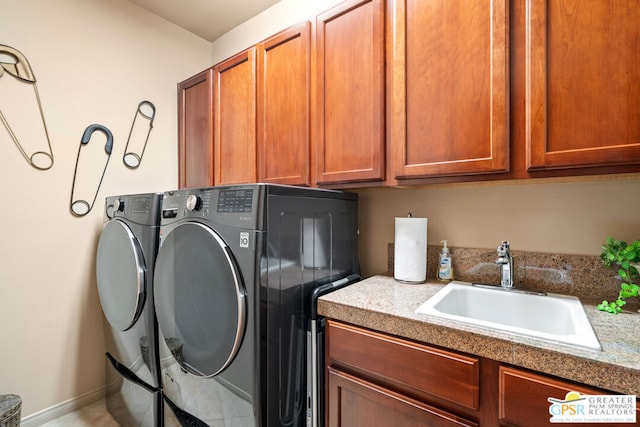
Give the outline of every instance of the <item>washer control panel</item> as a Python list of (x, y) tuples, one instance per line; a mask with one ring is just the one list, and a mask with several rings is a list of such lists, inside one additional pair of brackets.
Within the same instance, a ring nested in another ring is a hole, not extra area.
[(253, 229), (260, 226), (261, 222), (259, 215), (261, 189), (257, 185), (193, 188), (165, 192), (162, 208), (162, 218), (164, 225), (187, 218), (209, 220), (229, 226)]
[(226, 189), (224, 190), (220, 190), (217, 203), (217, 213), (244, 213), (251, 212), (253, 203), (253, 189)]

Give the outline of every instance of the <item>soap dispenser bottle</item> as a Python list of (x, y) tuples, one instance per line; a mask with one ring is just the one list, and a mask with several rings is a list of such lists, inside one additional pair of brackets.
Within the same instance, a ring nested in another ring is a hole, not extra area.
[(447, 245), (447, 240), (442, 240), (443, 246), (441, 252), (439, 256), (439, 263), (437, 273), (437, 279), (443, 281), (449, 281), (453, 280), (453, 270), (452, 261), (449, 249)]

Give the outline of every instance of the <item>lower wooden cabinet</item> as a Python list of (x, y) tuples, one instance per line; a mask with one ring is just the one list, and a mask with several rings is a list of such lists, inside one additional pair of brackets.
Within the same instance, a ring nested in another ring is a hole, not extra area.
[(472, 410), (477, 410), (479, 405), (479, 359), (407, 341), (386, 335), (346, 325), (331, 322), (329, 326), (328, 358), (334, 365), (357, 371), (363, 376), (378, 378), (404, 393), (426, 398), (431, 395)]
[(406, 396), (360, 378), (329, 367), (328, 373), (329, 405), (328, 426), (370, 427), (375, 426), (400, 426), (404, 427), (423, 426), (477, 426), (478, 424), (430, 406)]
[[(535, 427), (557, 425), (550, 422), (550, 398), (562, 401), (569, 392), (576, 392), (582, 395), (590, 395), (615, 394), (589, 387), (578, 385), (574, 383), (519, 369), (502, 366), (499, 371), (499, 418), (502, 426), (530, 426)], [(629, 423), (610, 423), (606, 424), (600, 423), (599, 426), (629, 426)], [(640, 423), (640, 406), (636, 403), (636, 420)], [(581, 426), (585, 423), (561, 423), (566, 426)]]
[[(617, 393), (607, 391), (542, 374), (506, 365), (496, 361), (423, 344), (328, 319), (326, 333), (326, 376), (325, 417), (328, 427), (361, 427), (464, 426), (503, 427), (528, 426), (535, 427), (556, 425), (550, 422), (550, 398), (564, 400), (568, 392), (576, 392), (582, 395), (613, 395)], [(640, 404), (636, 401), (636, 426), (640, 421)], [(633, 424), (600, 423), (600, 426), (628, 426)], [(585, 425), (564, 423), (563, 425)]]
[(461, 354), (447, 351), (329, 320), (327, 328), (327, 369), (328, 410), (327, 414), (328, 426), (370, 427), (374, 426), (475, 426), (480, 404), (480, 372), (479, 359)]

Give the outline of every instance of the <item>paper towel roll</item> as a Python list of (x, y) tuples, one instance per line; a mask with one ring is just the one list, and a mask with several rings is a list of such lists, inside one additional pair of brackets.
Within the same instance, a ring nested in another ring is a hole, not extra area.
[(423, 283), (426, 279), (427, 231), (427, 218), (419, 218), (403, 217), (401, 218), (395, 218), (394, 270), (394, 278), (398, 281), (414, 283)]

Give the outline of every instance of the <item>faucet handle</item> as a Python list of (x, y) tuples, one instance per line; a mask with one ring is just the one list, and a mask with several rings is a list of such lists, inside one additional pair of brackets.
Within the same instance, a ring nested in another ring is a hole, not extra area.
[(497, 248), (497, 252), (498, 258), (496, 261), (497, 264), (505, 264), (509, 262), (510, 252), (510, 245), (508, 241), (503, 241), (501, 245)]
[(514, 271), (513, 266), (513, 259), (510, 253), (510, 245), (508, 241), (502, 241), (502, 245), (497, 248), (498, 259), (497, 257), (496, 263), (501, 266), (501, 286), (504, 288), (513, 288), (514, 279), (513, 275)]
[(499, 257), (503, 257), (506, 256), (507, 252), (506, 248), (505, 247), (503, 243), (500, 247), (499, 245), (496, 250)]

